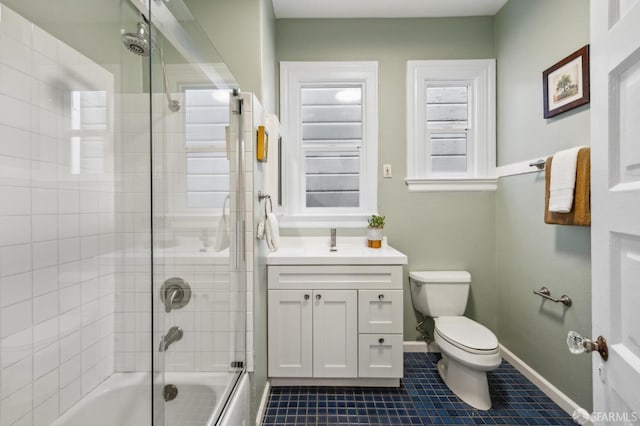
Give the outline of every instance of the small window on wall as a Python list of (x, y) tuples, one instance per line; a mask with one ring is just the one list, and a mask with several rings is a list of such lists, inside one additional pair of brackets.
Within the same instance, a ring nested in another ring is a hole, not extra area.
[(407, 61), (407, 112), (408, 116), (407, 165), (408, 175), (406, 181), (410, 191), (483, 190), (495, 190), (496, 185), (495, 172), (495, 60), (451, 60), (447, 61)]
[(185, 88), (185, 129), (186, 175), (186, 208), (221, 208), (225, 198), (229, 192), (229, 162), (226, 156), (226, 146), (225, 129), (229, 122), (229, 90), (223, 89), (197, 88)]
[(285, 136), (283, 140), (283, 205), (285, 213), (282, 223), (302, 226), (325, 221), (339, 223), (344, 226), (364, 224), (365, 217), (376, 211), (377, 189), (377, 63), (369, 62), (281, 62), (281, 118)]

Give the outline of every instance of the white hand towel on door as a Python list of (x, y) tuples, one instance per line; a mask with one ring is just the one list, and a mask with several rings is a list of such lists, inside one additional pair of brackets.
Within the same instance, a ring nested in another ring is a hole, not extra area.
[(570, 212), (573, 202), (576, 176), (577, 158), (578, 152), (582, 147), (576, 147), (560, 151), (554, 155), (551, 164), (549, 207), (550, 212), (566, 213)]

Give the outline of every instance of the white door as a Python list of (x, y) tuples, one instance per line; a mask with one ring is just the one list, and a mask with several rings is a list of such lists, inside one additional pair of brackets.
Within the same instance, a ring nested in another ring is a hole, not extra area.
[(606, 362), (594, 351), (593, 360), (594, 410), (592, 418), (596, 424), (636, 424), (640, 422), (640, 0), (591, 0), (591, 29), (592, 215), (592, 299), (593, 337), (601, 335), (608, 339), (609, 357)]
[(358, 363), (357, 296), (357, 290), (314, 290), (313, 306), (313, 376), (328, 378), (352, 378), (358, 376)]
[(273, 377), (311, 377), (312, 373), (312, 290), (268, 290), (268, 376)]

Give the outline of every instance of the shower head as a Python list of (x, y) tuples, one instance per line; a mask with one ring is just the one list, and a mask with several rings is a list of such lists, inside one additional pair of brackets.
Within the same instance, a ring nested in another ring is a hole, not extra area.
[[(122, 33), (121, 40), (126, 49), (137, 55), (147, 57), (151, 55), (152, 49), (157, 47), (149, 32), (149, 25), (145, 22), (137, 22), (137, 31), (134, 33)], [(181, 108), (180, 102), (170, 97), (166, 69), (163, 52), (161, 48), (158, 48), (163, 77), (163, 85), (168, 104), (168, 109), (172, 112), (178, 112)]]
[(151, 53), (151, 49), (153, 42), (150, 36), (148, 26), (145, 22), (138, 22), (137, 27), (137, 32), (133, 33), (130, 32), (122, 34), (121, 40), (125, 47), (132, 53), (142, 56), (149, 56)]

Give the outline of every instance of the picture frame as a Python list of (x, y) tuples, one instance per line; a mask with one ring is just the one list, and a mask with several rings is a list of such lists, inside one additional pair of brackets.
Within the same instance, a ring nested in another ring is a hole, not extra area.
[(590, 102), (589, 57), (589, 45), (585, 45), (560, 61), (543, 71), (543, 114), (545, 119), (550, 118)]

